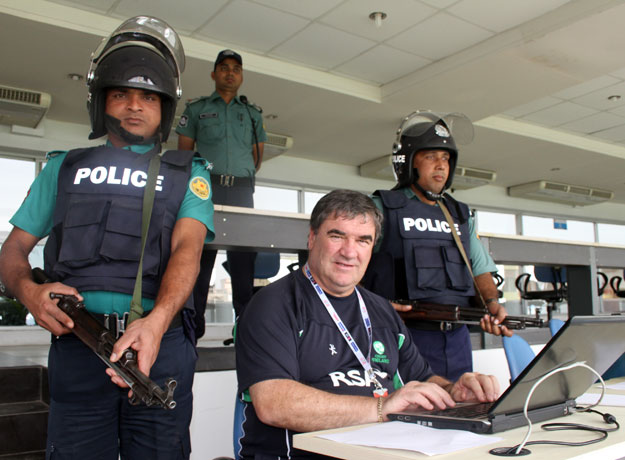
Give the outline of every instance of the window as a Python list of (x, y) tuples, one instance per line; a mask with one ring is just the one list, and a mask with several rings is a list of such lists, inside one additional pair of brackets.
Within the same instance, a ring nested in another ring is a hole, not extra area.
[(553, 218), (548, 218), (532, 216), (522, 216), (523, 235), (532, 237), (547, 238), (570, 241), (591, 242), (595, 242), (594, 224), (591, 222), (587, 222), (571, 220), (567, 220), (557, 221), (565, 223), (565, 228), (557, 228)]
[(255, 209), (273, 211), (298, 212), (298, 191), (294, 189), (280, 188), (261, 186), (256, 186), (254, 194), (254, 204)]
[(514, 214), (483, 211), (477, 211), (476, 215), (477, 231), (479, 234), (484, 232), (488, 233), (509, 234), (513, 235), (516, 234), (516, 218)]
[(24, 199), (35, 176), (35, 161), (0, 158), (0, 231), (10, 231), (12, 227), (9, 220), (17, 210)]
[(597, 224), (598, 234), (598, 243), (614, 244), (625, 245), (625, 225), (605, 224), (599, 223)]
[(304, 208), (303, 212), (306, 214), (311, 214), (314, 207), (317, 203), (327, 192), (319, 192), (305, 191), (304, 194)]

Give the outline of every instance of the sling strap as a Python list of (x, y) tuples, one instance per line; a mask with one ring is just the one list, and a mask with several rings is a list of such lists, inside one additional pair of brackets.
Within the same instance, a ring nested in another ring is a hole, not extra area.
[(442, 199), (437, 201), (437, 202), (445, 217), (448, 223), (451, 230), (452, 235), (455, 242), (473, 281), (474, 286), (483, 307), (487, 309), (486, 303), (479, 289), (472, 270), (471, 265), (456, 229), (454, 221)]
[(137, 274), (135, 282), (128, 321), (128, 325), (135, 320), (141, 318), (144, 312), (142, 304), (142, 286), (143, 258), (147, 237), (155, 196), (155, 190), (158, 173), (160, 169), (160, 162), (161, 158), (159, 153), (155, 153), (150, 160), (148, 170), (148, 175), (143, 196), (142, 219), (141, 248), (141, 252)]

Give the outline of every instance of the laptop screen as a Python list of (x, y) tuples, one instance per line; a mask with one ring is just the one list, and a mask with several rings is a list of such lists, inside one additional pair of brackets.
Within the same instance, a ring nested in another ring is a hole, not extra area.
[[(527, 396), (533, 385), (542, 377), (556, 368), (582, 361), (602, 375), (625, 351), (625, 316), (576, 316), (569, 320), (547, 344), (535, 358), (514, 381), (488, 412), (495, 414), (517, 413), (523, 408)], [(577, 367), (554, 375), (542, 383), (532, 395), (530, 407), (534, 408), (547, 406), (574, 399), (581, 395), (598, 379), (591, 371), (583, 367)]]

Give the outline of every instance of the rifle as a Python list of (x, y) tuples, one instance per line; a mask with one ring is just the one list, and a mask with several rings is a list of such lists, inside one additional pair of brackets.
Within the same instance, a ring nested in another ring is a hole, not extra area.
[[(132, 390), (132, 396), (128, 399), (131, 404), (136, 405), (142, 402), (148, 406), (157, 405), (165, 409), (172, 409), (176, 408), (176, 402), (173, 398), (173, 392), (178, 383), (172, 378), (168, 378), (165, 382), (166, 389), (162, 389), (153, 381), (139, 370), (137, 363), (137, 352), (131, 348), (124, 350), (120, 359), (116, 362), (111, 362), (109, 358), (112, 352), (116, 339), (110, 331), (103, 326), (87, 311), (83, 302), (79, 301), (76, 296), (50, 293), (50, 299), (58, 299), (57, 306), (67, 314), (74, 322), (73, 333), (99, 357), (105, 364), (116, 372)], [(51, 281), (40, 268), (33, 268), (33, 277), (36, 282), (41, 284)]]
[[(461, 307), (456, 305), (439, 304), (414, 300), (394, 300), (395, 303), (411, 305), (413, 310), (399, 313), (403, 320), (414, 320), (434, 322), (446, 322), (473, 325), (479, 325), (481, 320), (486, 314), (491, 315), (487, 309)], [(507, 316), (501, 324), (509, 329), (519, 330), (528, 327), (546, 327), (547, 325), (537, 312), (536, 317), (522, 316)]]

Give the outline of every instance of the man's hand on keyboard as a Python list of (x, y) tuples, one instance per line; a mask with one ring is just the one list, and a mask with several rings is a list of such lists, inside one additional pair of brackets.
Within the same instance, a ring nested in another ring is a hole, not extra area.
[(388, 420), (386, 415), (407, 410), (421, 408), (426, 410), (439, 409), (456, 406), (449, 393), (438, 384), (430, 382), (425, 382), (411, 381), (390, 395), (385, 401), (383, 407), (384, 420)]
[(495, 376), (476, 373), (465, 373), (460, 378), (451, 388), (450, 393), (454, 401), (459, 402), (475, 401), (480, 402), (493, 402), (499, 397), (499, 383)]

